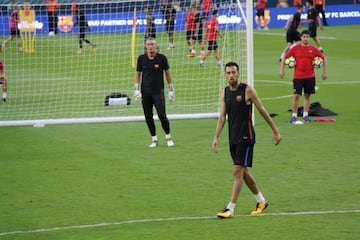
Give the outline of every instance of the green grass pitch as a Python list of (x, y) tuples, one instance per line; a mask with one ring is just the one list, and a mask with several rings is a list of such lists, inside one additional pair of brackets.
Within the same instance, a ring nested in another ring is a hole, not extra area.
[[(214, 215), (228, 203), (232, 182), (232, 167), (228, 149), (226, 128), (221, 137), (219, 152), (216, 156), (210, 150), (217, 119), (187, 120), (172, 120), (171, 125), (175, 148), (166, 147), (161, 126), (157, 123), (160, 146), (155, 149), (149, 149), (150, 137), (144, 122), (132, 122), (70, 125), (48, 125), (43, 128), (23, 127), (0, 127), (0, 240), (42, 240), (159, 239), (355, 239), (359, 237), (360, 207), (359, 157), (360, 153), (360, 110), (358, 96), (360, 89), (359, 26), (331, 26), (318, 33), (329, 62), (328, 80), (322, 81), (318, 70), (317, 84), (320, 90), (312, 97), (312, 102), (319, 101), (325, 107), (338, 113), (335, 123), (314, 123), (299, 125), (289, 125), (291, 98), (291, 81), (292, 71), (288, 69), (284, 79), (278, 78), (279, 68), (278, 58), (285, 45), (285, 32), (281, 29), (272, 29), (268, 32), (254, 32), (255, 86), (268, 112), (279, 114), (274, 118), (284, 139), (279, 146), (274, 146), (271, 140), (271, 131), (259, 115), (255, 113), (257, 138), (253, 172), (262, 191), (270, 204), (262, 215), (254, 217), (248, 215), (255, 206), (255, 199), (246, 187), (242, 189), (233, 219), (219, 220)], [(219, 98), (217, 93), (208, 97)], [(128, 77), (133, 77), (132, 71)], [(181, 101), (180, 95), (176, 101)]]

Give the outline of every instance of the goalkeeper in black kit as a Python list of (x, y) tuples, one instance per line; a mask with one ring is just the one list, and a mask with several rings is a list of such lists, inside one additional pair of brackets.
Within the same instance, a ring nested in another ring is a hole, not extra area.
[(86, 38), (86, 33), (87, 29), (90, 33), (91, 32), (91, 28), (90, 28), (86, 19), (84, 11), (79, 9), (78, 6), (75, 6), (73, 10), (72, 8), (73, 14), (77, 15), (76, 16), (76, 22), (74, 25), (74, 29), (76, 25), (79, 25), (79, 49), (77, 52), (77, 54), (83, 54), (84, 50), (83, 49), (83, 41), (92, 46), (93, 52), (95, 53), (97, 49), (96, 46), (96, 44), (90, 43), (92, 42), (87, 39)]
[(155, 106), (162, 127), (165, 133), (166, 145), (170, 147), (175, 146), (170, 134), (170, 125), (166, 113), (164, 87), (164, 78), (163, 73), (165, 72), (166, 79), (168, 84), (169, 92), (169, 99), (171, 103), (175, 98), (173, 83), (167, 58), (166, 56), (157, 52), (157, 43), (155, 39), (150, 36), (145, 42), (145, 46), (146, 52), (138, 57), (135, 78), (134, 96), (135, 100), (142, 99), (142, 103), (145, 119), (152, 138), (152, 143), (148, 146), (152, 148), (158, 146), (158, 141), (155, 124), (153, 117), (153, 107)]

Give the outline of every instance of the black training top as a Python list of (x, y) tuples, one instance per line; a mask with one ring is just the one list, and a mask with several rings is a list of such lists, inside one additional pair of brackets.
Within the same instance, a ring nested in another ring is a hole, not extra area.
[(166, 57), (158, 52), (153, 59), (149, 59), (146, 53), (139, 56), (138, 58), (136, 71), (142, 72), (141, 87), (142, 93), (151, 94), (158, 94), (164, 92), (164, 79), (163, 72), (170, 68)]
[(301, 19), (301, 14), (298, 12), (297, 12), (293, 15), (293, 19), (289, 28), (289, 32), (293, 32), (297, 31), (297, 29), (300, 23)]
[(315, 8), (311, 8), (311, 10), (310, 8), (307, 15), (307, 19), (310, 20), (311, 20), (313, 21), (309, 23), (309, 27), (312, 26), (316, 26), (317, 24), (316, 20), (318, 16), (318, 13), (316, 9)]
[(246, 142), (255, 143), (255, 134), (252, 122), (252, 104), (248, 105), (245, 98), (245, 90), (248, 85), (244, 83), (240, 83), (238, 87), (235, 91), (231, 91), (229, 87), (225, 87), (225, 98), (226, 112), (228, 116), (229, 138), (229, 144), (237, 144), (241, 142)]

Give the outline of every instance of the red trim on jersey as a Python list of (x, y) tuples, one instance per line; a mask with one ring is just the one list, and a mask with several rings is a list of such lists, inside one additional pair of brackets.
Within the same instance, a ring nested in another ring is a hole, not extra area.
[(252, 130), (252, 114), (250, 110), (249, 112), (249, 116), (248, 125), (250, 140), (253, 140), (254, 138)]
[(5, 70), (5, 69), (4, 65), (2, 61), (0, 61), (0, 73), (3, 74), (4, 74)]

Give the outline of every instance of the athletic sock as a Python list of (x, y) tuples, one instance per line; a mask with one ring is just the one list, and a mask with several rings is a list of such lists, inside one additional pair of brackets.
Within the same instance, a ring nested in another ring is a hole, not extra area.
[(234, 212), (234, 209), (236, 205), (235, 203), (229, 202), (226, 208), (233, 212)]
[(255, 195), (255, 197), (257, 201), (257, 202), (261, 203), (259, 202), (265, 202), (265, 199), (261, 192), (259, 192), (259, 193)]

